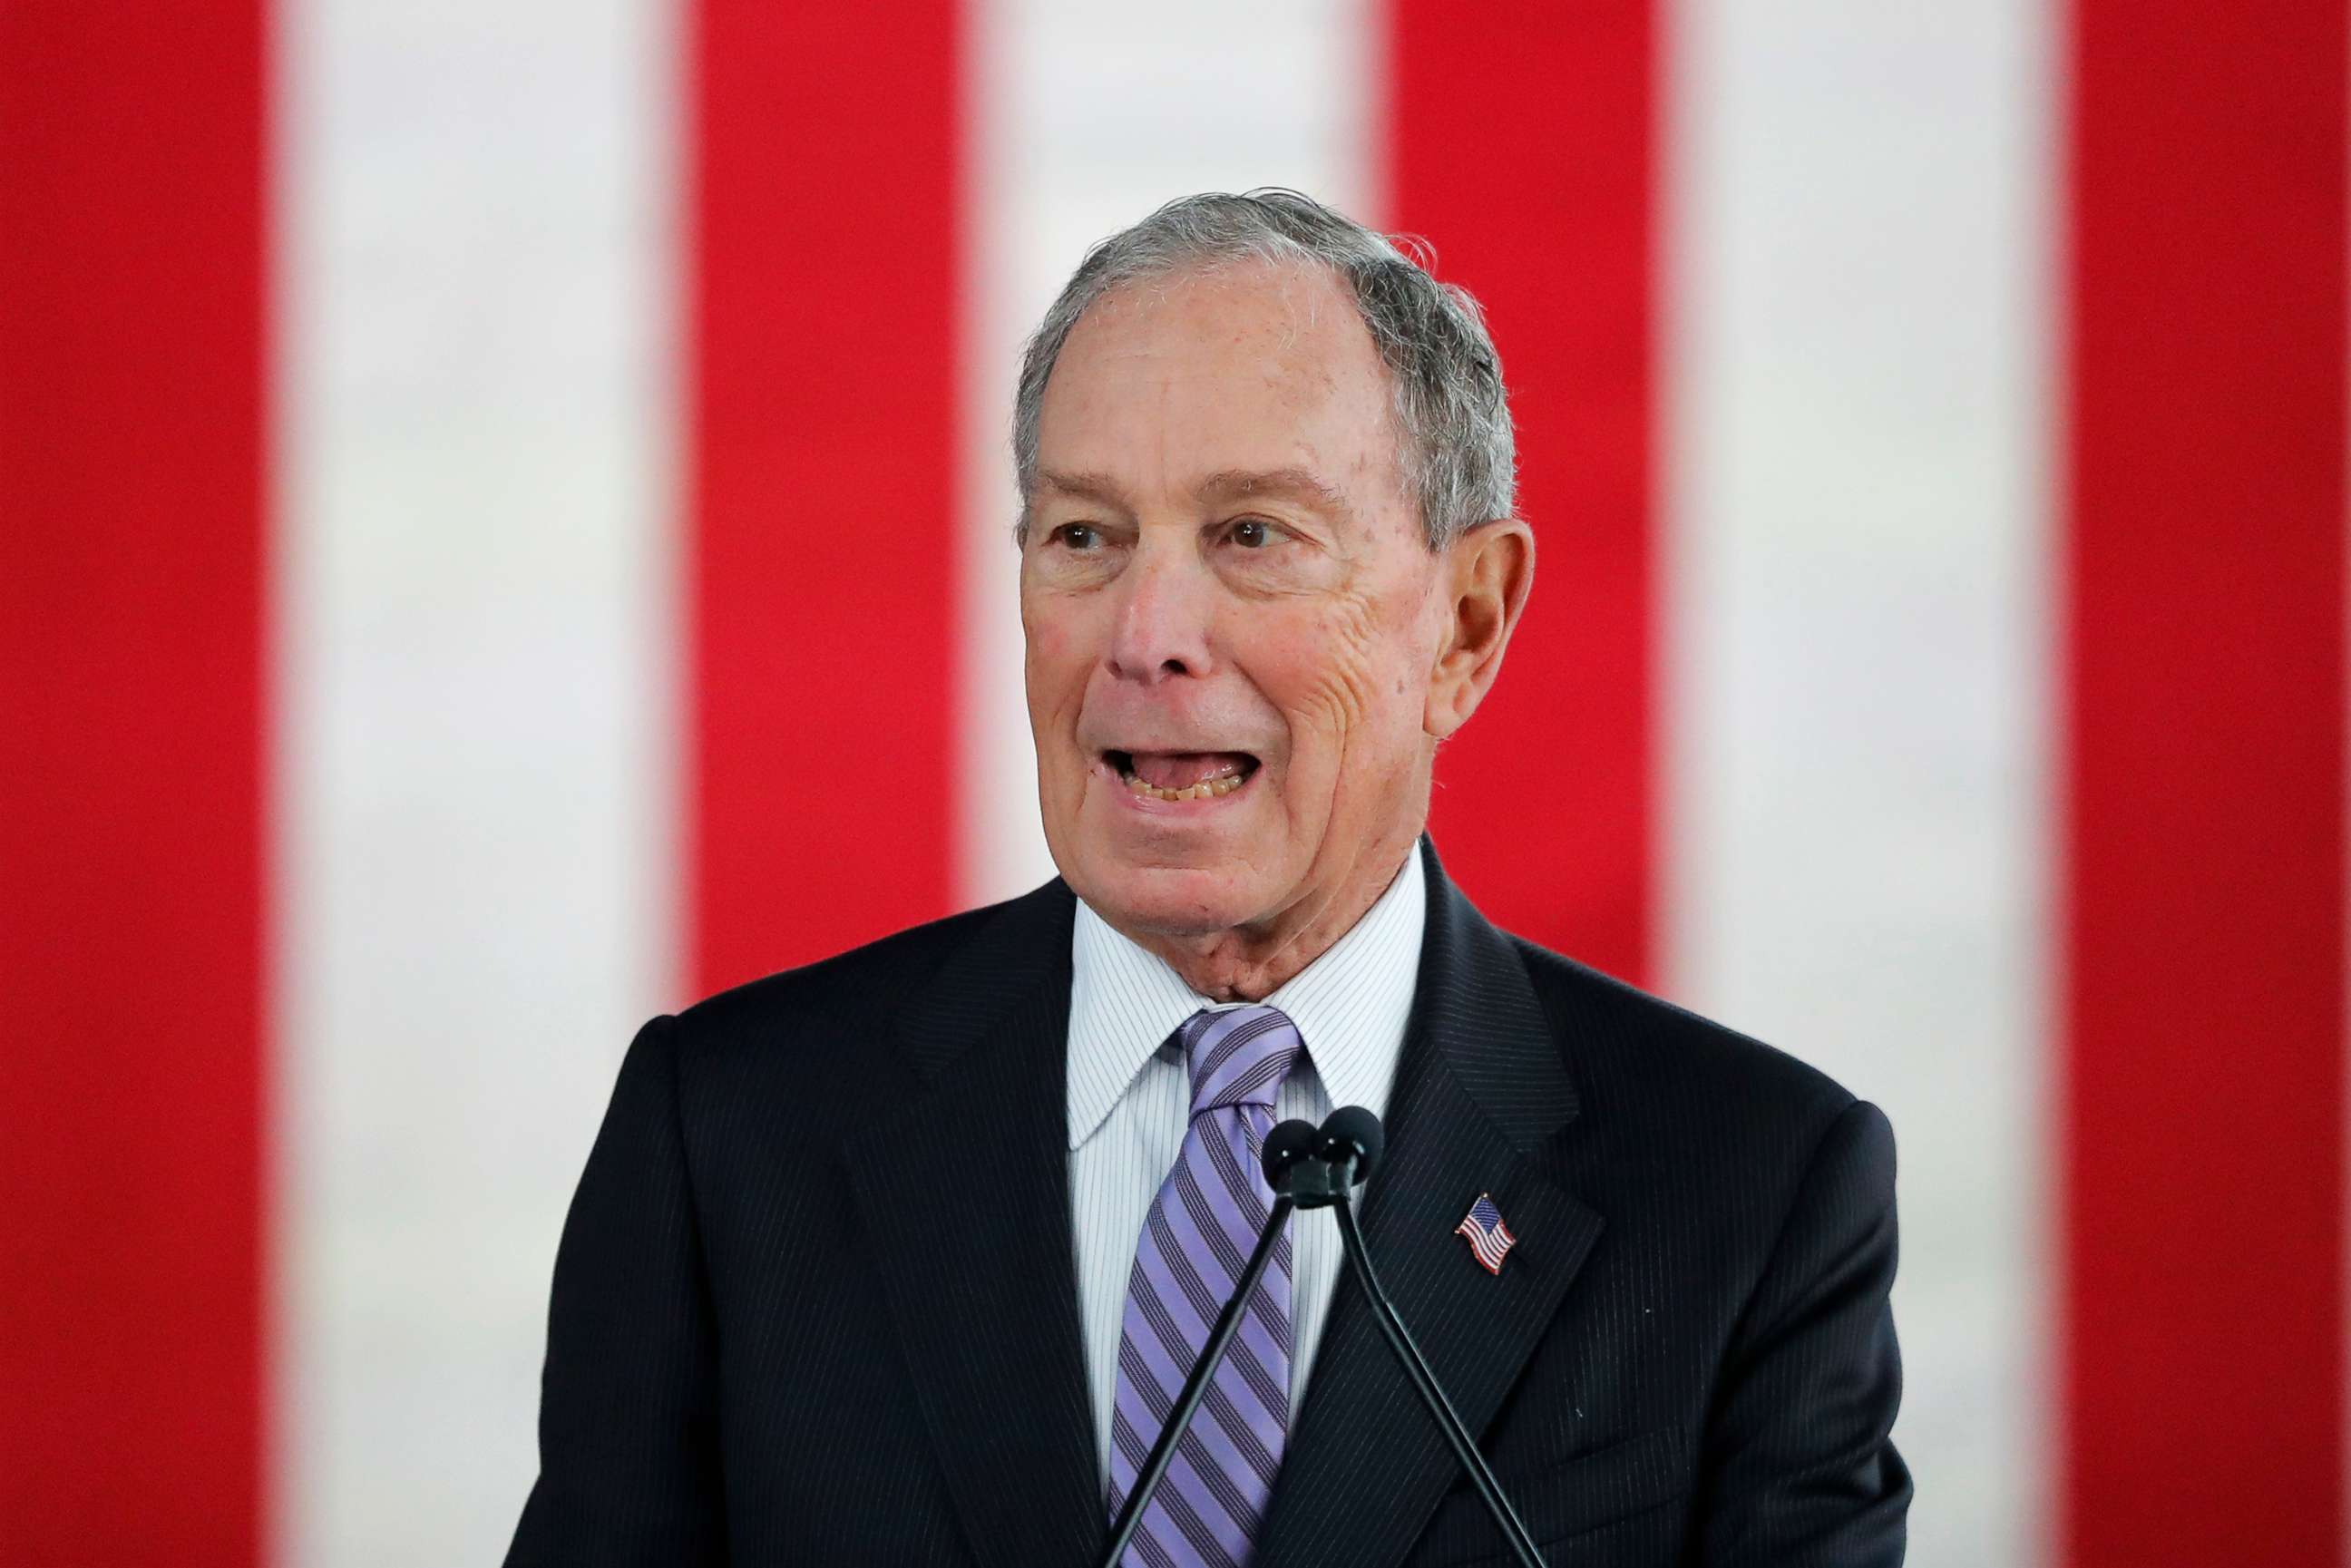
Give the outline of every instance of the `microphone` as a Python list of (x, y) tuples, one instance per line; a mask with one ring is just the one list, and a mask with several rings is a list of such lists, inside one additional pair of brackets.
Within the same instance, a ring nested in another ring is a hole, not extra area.
[(1117, 1568), (1149, 1502), (1173, 1460), (1175, 1453), (1245, 1315), (1247, 1303), (1259, 1284), (1297, 1201), (1291, 1188), (1301, 1186), (1320, 1192), (1326, 1184), (1325, 1166), (1318, 1153), (1322, 1135), (1311, 1123), (1292, 1119), (1270, 1130), (1260, 1155), (1264, 1173), (1275, 1196), (1258, 1242), (1199, 1354), (1115, 1521), (1101, 1568)]
[(1362, 1106), (1335, 1110), (1321, 1127), (1315, 1148), (1329, 1179), (1325, 1192), (1311, 1203), (1301, 1197), (1298, 1207), (1332, 1207), (1351, 1270), (1387, 1343), (1497, 1524), (1520, 1568), (1545, 1568), (1531, 1539), (1375, 1277), (1353, 1206), (1351, 1189), (1367, 1176), (1384, 1151), (1384, 1131), (1376, 1115)]
[[(1290, 1197), (1299, 1209), (1330, 1207), (1341, 1193), (1367, 1178), (1384, 1146), (1384, 1134), (1376, 1116), (1361, 1107), (1348, 1107), (1333, 1113), (1319, 1129), (1301, 1120), (1283, 1123), (1270, 1134), (1266, 1147), (1267, 1171), (1277, 1193)], [(1277, 1147), (1282, 1162), (1279, 1175), (1275, 1171)]]
[(1384, 1132), (1377, 1116), (1363, 1106), (1345, 1106), (1332, 1113), (1318, 1131), (1317, 1154), (1332, 1167), (1336, 1189), (1342, 1193), (1366, 1181), (1384, 1151)]
[(1293, 1184), (1304, 1178), (1319, 1191), (1319, 1175), (1310, 1164), (1316, 1159), (1322, 1133), (1312, 1124), (1299, 1118), (1280, 1123), (1270, 1130), (1264, 1142), (1262, 1163), (1270, 1187), (1277, 1197), (1296, 1197)]

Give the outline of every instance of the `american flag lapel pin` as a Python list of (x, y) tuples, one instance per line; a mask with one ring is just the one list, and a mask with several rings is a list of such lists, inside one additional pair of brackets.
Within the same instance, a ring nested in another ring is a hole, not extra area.
[(1505, 1256), (1517, 1241), (1489, 1195), (1481, 1194), (1455, 1231), (1466, 1238), (1477, 1260), (1498, 1277)]

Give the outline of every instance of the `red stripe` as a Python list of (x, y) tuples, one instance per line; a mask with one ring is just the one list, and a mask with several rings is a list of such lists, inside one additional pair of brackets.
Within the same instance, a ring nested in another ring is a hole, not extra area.
[(689, 318), (694, 789), (690, 866), (693, 972), (704, 988), (738, 981), (945, 912), (950, 891), (951, 777), (957, 232), (956, 7), (947, 0), (845, 5), (831, 0), (701, 0), (693, 47), (696, 285)]
[(1448, 864), (1491, 917), (1519, 932), (1638, 982), (1650, 973), (1653, 863), (1651, 476), (1654, 19), (1649, 0), (1461, 5), (1437, 0), (1391, 0), (1390, 225), (1426, 235), (1438, 249), (1440, 276), (1463, 283), (1486, 304), (1511, 389), (1521, 456), (1521, 509), (1540, 537), (1535, 594), (1493, 695), (1440, 758), (1431, 826)]
[(258, 4), (132, 8), (65, 0), (0, 5), (0, 985), (10, 1031), (0, 1055), (0, 1563), (252, 1563), (261, 1550), (261, 631), (263, 609), (263, 26)]
[(2346, 18), (2341, 0), (2077, 0), (2072, 49), (2068, 633), (2064, 1025), (2069, 1046), (2064, 1125), (2062, 1557), (2082, 1568), (2336, 1565), (2342, 1552), (2345, 841)]

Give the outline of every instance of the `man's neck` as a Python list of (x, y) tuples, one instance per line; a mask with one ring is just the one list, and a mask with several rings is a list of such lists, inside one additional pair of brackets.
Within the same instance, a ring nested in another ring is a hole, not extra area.
[(1308, 894), (1265, 924), (1195, 936), (1122, 930), (1122, 934), (1166, 962), (1196, 994), (1217, 1002), (1259, 1002), (1311, 964), (1358, 924), (1393, 883), (1408, 855), (1416, 852), (1418, 830), (1399, 848), (1390, 842), (1360, 856), (1330, 887)]

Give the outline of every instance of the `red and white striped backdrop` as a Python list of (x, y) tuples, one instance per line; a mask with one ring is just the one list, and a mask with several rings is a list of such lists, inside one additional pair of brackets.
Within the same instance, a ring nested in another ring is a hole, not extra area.
[(2346, 37), (2344, 0), (1444, 4), (715, 0), (235, 0), (183, 8), (21, 0), (0, 7), (0, 1562), (417, 1565), (494, 1559), (528, 1486), (546, 1287), (559, 1218), (630, 1030), (647, 1012), (1042, 877), (1018, 670), (1003, 438), (1014, 346), (1087, 242), (1182, 191), (1288, 183), (1435, 241), (1445, 270), (1486, 299), (1514, 389), (1541, 582), (1496, 698), (1444, 759), (1436, 828), (1451, 867), (1499, 920), (1796, 1050), (1887, 1107), (1902, 1141), (1904, 1443), (1920, 1475), (1913, 1562), (2174, 1568), (2344, 1561)]

